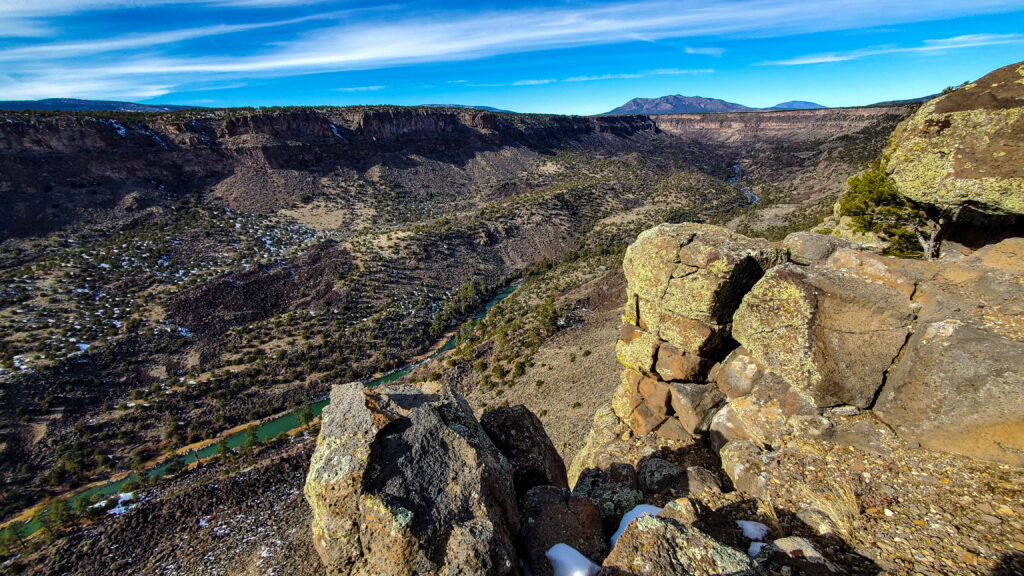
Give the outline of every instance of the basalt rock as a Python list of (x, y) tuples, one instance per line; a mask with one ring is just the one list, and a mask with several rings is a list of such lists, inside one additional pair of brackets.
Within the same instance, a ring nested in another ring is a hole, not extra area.
[(810, 269), (786, 264), (774, 268), (759, 281), (744, 298), (734, 318), (733, 335), (763, 367), (780, 376), (806, 401), (818, 408), (847, 404), (864, 408), (871, 405), (888, 369), (906, 341), (914, 319), (914, 312), (908, 294), (867, 280), (855, 274), (828, 269)]
[(1024, 137), (1024, 63), (1017, 63), (996, 70), (978, 80), (928, 102), (894, 131), (887, 167), (901, 194), (961, 221), (992, 221), (993, 217), (1024, 216), (1024, 149), (1019, 145)]
[(604, 535), (599, 509), (589, 498), (573, 495), (568, 489), (549, 486), (538, 486), (525, 494), (521, 502), (521, 539), (524, 559), (534, 576), (553, 576), (552, 566), (544, 554), (555, 544), (563, 543), (568, 545), (599, 565), (608, 552), (608, 542)]
[(515, 538), (520, 526), (511, 467), (477, 422), (465, 400), (445, 390), (432, 394), (405, 385), (366, 390), (359, 382), (334, 387), (304, 488), (313, 512), (312, 529), (315, 547), (330, 575), (411, 574), (447, 574), (466, 573), (500, 575), (515, 573), (517, 562)]
[(605, 468), (588, 468), (581, 473), (573, 489), (573, 495), (588, 498), (596, 504), (600, 512), (605, 534), (609, 536), (613, 534), (622, 516), (643, 502), (643, 494), (640, 490), (638, 478), (635, 468), (627, 462), (616, 462)]
[(513, 468), (513, 479), (517, 493), (521, 496), (533, 487), (547, 485), (568, 488), (565, 465), (545, 431), (539, 418), (522, 405), (508, 407), (500, 407), (484, 413), (481, 417), (480, 423), (484, 430), (501, 452), (507, 457)]
[(724, 574), (738, 576), (759, 574), (754, 564), (744, 552), (721, 543), (691, 525), (687, 525), (669, 517), (644, 515), (630, 523), (605, 561), (602, 576), (675, 576), (679, 575), (706, 576)]
[[(717, 227), (698, 224), (662, 225), (642, 233), (627, 251), (624, 262), (628, 299), (617, 349), (619, 361), (640, 378), (627, 374), (616, 396), (616, 412), (637, 434), (646, 435), (658, 430), (661, 437), (679, 439), (707, 427), (719, 399), (716, 393), (701, 393), (709, 371), (722, 354), (722, 347), (728, 340), (729, 324), (741, 298), (768, 268), (784, 260), (786, 251), (761, 240), (749, 239)], [(675, 390), (663, 383), (682, 383)]]
[(875, 412), (903, 437), (929, 447), (1024, 467), (1024, 403), (1021, 399), (1024, 377), (1021, 361), (1024, 356), (1024, 291), (1021, 280), (1024, 269), (1024, 239), (1011, 239), (982, 249), (970, 257), (944, 267), (937, 279), (921, 287), (916, 297), (922, 304), (919, 325), (908, 341), (900, 361), (894, 366), (874, 408)]

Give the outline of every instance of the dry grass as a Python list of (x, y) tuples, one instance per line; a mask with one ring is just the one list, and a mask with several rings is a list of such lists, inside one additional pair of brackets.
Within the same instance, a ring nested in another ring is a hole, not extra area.
[(817, 489), (806, 485), (800, 487), (801, 496), (807, 500), (815, 508), (826, 514), (842, 537), (847, 540), (851, 538), (854, 530), (854, 524), (859, 516), (860, 508), (852, 485), (846, 479), (825, 477)]
[(758, 499), (758, 511), (760, 515), (765, 521), (766, 525), (770, 526), (772, 533), (780, 536), (785, 534), (780, 520), (776, 511), (775, 498), (772, 492), (768, 491), (765, 497)]

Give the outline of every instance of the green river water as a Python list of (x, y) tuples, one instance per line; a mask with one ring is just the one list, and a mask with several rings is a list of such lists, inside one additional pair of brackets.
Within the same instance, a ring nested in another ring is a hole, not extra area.
[[(266, 421), (257, 425), (256, 432), (257, 438), (262, 441), (275, 437), (284, 432), (298, 428), (300, 424), (297, 411), (293, 411), (281, 416)], [(175, 461), (185, 465), (215, 456), (218, 450), (216, 441), (199, 450), (169, 458), (146, 472), (149, 477), (162, 476)], [(90, 499), (96, 496), (112, 496), (120, 494), (124, 485), (137, 480), (137, 476), (133, 473), (122, 479), (84, 490), (67, 499), (67, 504), (71, 507), (77, 500)], [(367, 383), (366, 387), (374, 387), (392, 382), (406, 375), (415, 368), (433, 359), (443, 352), (452, 349), (456, 343), (453, 336), (439, 349), (424, 359), (388, 373)], [(508, 287), (488, 302), (484, 310), (474, 316), (474, 320), (479, 320), (496, 304), (516, 290), (520, 286), (516, 283)], [(236, 449), (244, 444), (246, 431), (242, 430), (224, 438), (229, 448)], [(40, 528), (37, 518), (33, 519), (18, 526), (24, 536), (30, 535)], [(323, 399), (312, 403), (313, 415), (319, 415), (330, 399)]]

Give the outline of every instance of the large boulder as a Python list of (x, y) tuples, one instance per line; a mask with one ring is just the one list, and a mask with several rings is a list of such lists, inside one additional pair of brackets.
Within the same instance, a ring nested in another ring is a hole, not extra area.
[(857, 273), (826, 268), (814, 269), (784, 264), (769, 271), (748, 293), (734, 316), (733, 335), (759, 364), (778, 375), (809, 403), (819, 408), (847, 404), (863, 408), (871, 405), (887, 371), (897, 356), (909, 333), (914, 319), (914, 311), (908, 294), (868, 279)]
[(497, 575), (512, 574), (516, 569), (515, 537), (520, 526), (511, 466), (480, 427), (466, 401), (445, 389), (433, 394), (406, 385), (367, 389), (357, 382), (333, 387), (304, 489), (313, 513), (312, 529), (314, 544), (330, 575), (411, 574), (467, 573)]
[(608, 552), (608, 541), (604, 535), (599, 508), (588, 498), (573, 495), (568, 489), (549, 486), (538, 486), (525, 494), (521, 502), (521, 533), (520, 538), (525, 562), (534, 576), (553, 576), (554, 572), (545, 553), (554, 545), (560, 543), (567, 544), (597, 564), (601, 563)]
[(790, 261), (802, 265), (813, 265), (824, 261), (836, 251), (841, 248), (852, 248), (852, 243), (834, 236), (810, 232), (796, 232), (790, 234), (782, 241), (782, 245), (787, 249)]
[[(747, 238), (716, 226), (689, 223), (685, 224), (664, 224), (643, 232), (627, 250), (623, 264), (628, 287), (623, 333), (617, 346), (618, 358), (628, 368), (641, 373), (651, 373), (659, 361), (665, 380), (696, 381), (703, 377), (713, 363), (711, 359), (724, 341), (725, 328), (743, 295), (768, 268), (785, 259), (785, 251), (762, 240)], [(671, 346), (663, 352), (659, 349), (666, 344)]]
[(721, 543), (696, 528), (669, 517), (643, 515), (630, 523), (618, 539), (615, 546), (605, 561), (602, 576), (707, 576), (724, 574), (738, 576), (759, 574), (757, 569), (746, 553)]
[(573, 495), (587, 498), (596, 504), (600, 513), (605, 534), (610, 535), (614, 532), (621, 518), (629, 511), (643, 503), (643, 494), (640, 489), (638, 476), (634, 467), (627, 462), (616, 462), (605, 468), (588, 468), (581, 473), (573, 488)]
[(522, 405), (508, 407), (500, 407), (486, 412), (481, 416), (480, 423), (486, 433), (511, 463), (513, 471), (513, 479), (517, 493), (520, 497), (533, 487), (547, 485), (568, 488), (567, 475), (564, 463), (547, 434), (539, 418)]
[(1020, 144), (1024, 136), (1024, 63), (1017, 63), (999, 69), (974, 82), (928, 102), (894, 132), (887, 168), (902, 194), (915, 201), (937, 209), (957, 220), (982, 220), (994, 216), (1024, 216), (1024, 148)]
[(767, 270), (785, 259), (786, 251), (763, 240), (747, 238), (719, 227), (691, 223), (673, 225), (665, 224), (643, 232), (627, 250), (623, 265), (627, 284), (628, 298), (617, 348), (618, 359), (628, 370), (615, 397), (615, 411), (639, 436), (655, 433), (662, 438), (681, 441), (698, 431), (706, 430), (721, 398), (713, 386), (705, 386), (710, 369), (723, 353), (722, 347), (729, 342), (729, 323), (743, 296)]
[(936, 279), (920, 288), (917, 298), (923, 304), (918, 325), (900, 360), (891, 372), (873, 410), (903, 437), (929, 447), (1024, 467), (1024, 372), (1021, 361), (1024, 356), (1024, 251), (1024, 239), (1011, 239), (978, 251), (975, 255), (944, 267)]

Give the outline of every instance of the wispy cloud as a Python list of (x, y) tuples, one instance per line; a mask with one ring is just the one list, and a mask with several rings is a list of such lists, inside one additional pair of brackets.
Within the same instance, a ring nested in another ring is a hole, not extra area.
[(553, 83), (558, 81), (555, 79), (528, 79), (522, 80), (515, 81), (510, 84), (513, 86), (528, 86), (543, 85)]
[(642, 78), (643, 74), (632, 73), (630, 74), (608, 74), (588, 76), (578, 76), (567, 78), (565, 82), (583, 82), (607, 80), (626, 79), (631, 79)]
[(379, 91), (387, 88), (387, 85), (373, 85), (369, 86), (349, 87), (337, 88), (336, 87), (335, 91), (344, 92), (362, 92)]
[(902, 47), (891, 45), (869, 47), (852, 51), (821, 53), (780, 60), (762, 62), (758, 65), (793, 66), (848, 61), (873, 56), (898, 53), (937, 53), (941, 51), (995, 45), (1024, 42), (1024, 34), (981, 34), (963, 35), (944, 39), (926, 40), (920, 46)]
[(694, 47), (688, 46), (684, 48), (687, 54), (700, 55), (705, 55), (717, 57), (721, 57), (725, 51), (721, 48), (715, 47)]
[[(221, 51), (195, 48), (197, 37), (238, 32), (231, 26), (192, 27), (49, 44), (14, 46), (0, 52), (6, 77), (0, 77), (0, 93), (44, 97), (72, 92), (89, 98), (123, 90), (120, 96), (148, 94), (185, 85), (316, 73), (372, 69), (431, 62), (450, 62), (540, 50), (646, 40), (748, 35), (761, 37), (853, 29), (1020, 9), (1019, 0), (973, 0), (968, 7), (958, 0), (894, 3), (889, 0), (843, 0), (839, 8), (833, 3), (808, 3), (804, 0), (709, 0), (699, 5), (681, 4), (674, 0), (623, 0), (599, 5), (524, 8), (485, 12), (443, 12), (411, 9), (400, 14), (391, 9), (365, 13), (360, 18), (332, 19), (325, 15), (308, 17), (323, 19), (297, 34), (292, 29), (256, 34), (242, 34)], [(141, 10), (157, 5), (191, 4), (189, 10), (217, 10), (250, 14), (252, 9), (315, 4), (320, 0), (0, 0), (0, 34), (9, 35), (8, 26), (19, 34), (60, 33), (65, 14), (130, 7)], [(862, 51), (850, 54), (839, 53), (772, 62), (788, 65), (863, 57)], [(662, 74), (704, 74), (711, 70), (662, 70)], [(67, 57), (77, 50), (95, 55), (81, 62)], [(916, 50), (953, 49), (955, 45), (926, 44)], [(273, 21), (235, 26), (279, 27), (282, 23)], [(696, 47), (691, 54), (713, 55), (714, 48)], [(982, 40), (965, 38), (959, 44), (982, 45)], [(76, 92), (84, 86), (94, 86), (91, 92)], [(187, 51), (181, 46), (193, 39)]]
[(50, 59), (71, 58), (79, 58), (83, 56), (108, 52), (132, 50), (176, 43), (203, 38), (296, 24), (335, 16), (334, 13), (260, 23), (233, 25), (219, 25), (190, 28), (144, 34), (131, 34), (98, 40), (79, 41), (38, 44), (0, 50), (0, 61), (8, 61), (31, 58), (46, 58)]
[(660, 75), (691, 75), (710, 74), (715, 71), (712, 69), (690, 69), (668, 68), (663, 68), (661, 69), (656, 69), (648, 71), (647, 74)]

